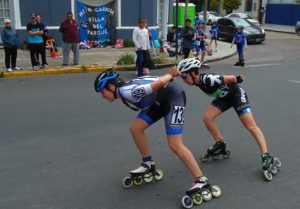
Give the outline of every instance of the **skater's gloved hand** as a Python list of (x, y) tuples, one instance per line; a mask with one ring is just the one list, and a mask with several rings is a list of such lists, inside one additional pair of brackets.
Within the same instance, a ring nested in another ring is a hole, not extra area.
[(238, 83), (242, 83), (244, 80), (245, 79), (244, 76), (240, 75), (238, 76), (236, 76), (236, 82)]

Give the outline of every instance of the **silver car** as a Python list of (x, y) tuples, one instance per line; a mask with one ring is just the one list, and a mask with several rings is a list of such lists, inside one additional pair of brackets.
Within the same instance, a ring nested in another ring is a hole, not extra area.
[(224, 17), (234, 18), (232, 17), (236, 18), (240, 18), (248, 20), (250, 22), (255, 25), (260, 26), (260, 23), (256, 20), (252, 18), (249, 14), (243, 13), (232, 13)]

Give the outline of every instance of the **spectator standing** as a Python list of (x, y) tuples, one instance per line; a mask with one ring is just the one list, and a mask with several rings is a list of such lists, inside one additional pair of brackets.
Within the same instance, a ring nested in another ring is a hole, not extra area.
[[(40, 14), (36, 14), (37, 23), (38, 23), (42, 26), (43, 30), (43, 32), (44, 32), (42, 36), (44, 45), (44, 49), (43, 49), (45, 52), (46, 55), (46, 43), (48, 35), (48, 30), (46, 24), (45, 25), (42, 21), (42, 18)], [(39, 58), (39, 54), (37, 51), (36, 55), (37, 65), (40, 65)]]
[(5, 55), (5, 59), (6, 71), (10, 72), (13, 70), (19, 70), (22, 68), (17, 67), (16, 64), (17, 54), (17, 50), (19, 43), (19, 38), (17, 33), (15, 29), (12, 28), (10, 19), (5, 19), (4, 22), (5, 27), (3, 29), (1, 33), (1, 37), (4, 47)]
[(136, 68), (138, 73), (138, 77), (140, 77), (144, 75), (143, 69), (144, 65), (144, 60), (147, 55), (148, 51), (150, 48), (149, 33), (146, 27), (147, 22), (146, 19), (139, 19), (138, 23), (138, 27), (135, 28), (133, 32), (133, 41), (134, 43), (137, 56), (136, 64)]
[(27, 26), (28, 38), (30, 54), (31, 59), (32, 67), (33, 70), (37, 70), (37, 64), (36, 55), (37, 53), (41, 54), (42, 60), (42, 64), (41, 68), (47, 68), (48, 66), (46, 59), (46, 54), (45, 54), (43, 37), (42, 37), (44, 33), (42, 25), (37, 22), (36, 15), (32, 13), (30, 17), (31, 21)]
[(201, 54), (200, 60), (202, 64), (204, 61), (204, 60), (206, 53), (207, 50), (205, 44), (205, 40), (207, 36), (206, 32), (205, 31), (204, 25), (202, 22), (200, 25), (196, 26), (195, 33), (195, 43), (196, 55), (199, 59), (199, 55)]
[(69, 62), (69, 55), (71, 50), (72, 50), (74, 57), (73, 65), (78, 65), (79, 61), (79, 42), (78, 25), (77, 21), (73, 19), (73, 15), (72, 12), (68, 12), (66, 20), (63, 21), (60, 26), (59, 31), (62, 33), (63, 37), (63, 47), (62, 45), (63, 51), (63, 66), (68, 66)]
[(188, 58), (189, 56), (190, 50), (193, 49), (194, 45), (193, 42), (194, 34), (194, 30), (191, 26), (190, 28), (191, 22), (191, 20), (190, 19), (186, 19), (185, 22), (185, 27), (182, 29), (181, 36), (183, 38), (182, 45), (183, 50), (182, 51), (184, 55), (184, 58)]
[(214, 21), (212, 24), (211, 30), (209, 31), (211, 36), (210, 47), (211, 50), (212, 48), (212, 44), (214, 40), (215, 43), (215, 52), (217, 52), (218, 48), (217, 49), (218, 44), (217, 42), (219, 30), (216, 22)]
[(245, 63), (244, 62), (244, 48), (247, 48), (247, 42), (246, 35), (243, 31), (243, 26), (238, 26), (237, 31), (234, 36), (232, 42), (231, 46), (232, 48), (233, 44), (236, 44), (239, 60), (240, 61), (236, 62), (234, 66), (239, 66), (244, 67)]

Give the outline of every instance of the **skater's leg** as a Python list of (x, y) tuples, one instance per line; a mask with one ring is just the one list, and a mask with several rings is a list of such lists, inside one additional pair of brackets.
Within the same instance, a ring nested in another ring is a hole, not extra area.
[(169, 135), (167, 136), (170, 149), (176, 154), (189, 170), (195, 178), (201, 177), (203, 175), (201, 170), (194, 157), (190, 150), (184, 145), (183, 140), (183, 136), (182, 134), (179, 134), (175, 135)]
[(216, 117), (217, 117), (222, 114), (222, 111), (220, 110), (216, 107), (210, 104), (206, 110), (203, 117), (204, 124), (205, 124), (207, 129), (213, 137), (214, 138), (216, 142), (223, 140), (223, 136), (221, 134), (215, 121)]
[(240, 119), (243, 124), (248, 131), (249, 131), (256, 141), (259, 147), (262, 154), (266, 153), (268, 151), (267, 148), (266, 141), (264, 135), (262, 131), (257, 125), (255, 121), (252, 113), (250, 112), (246, 114), (240, 116)]
[(143, 120), (139, 118), (136, 118), (131, 125), (130, 130), (135, 143), (140, 153), (143, 158), (150, 156), (150, 153), (148, 147), (148, 141), (146, 136), (144, 132), (147, 127), (150, 125)]

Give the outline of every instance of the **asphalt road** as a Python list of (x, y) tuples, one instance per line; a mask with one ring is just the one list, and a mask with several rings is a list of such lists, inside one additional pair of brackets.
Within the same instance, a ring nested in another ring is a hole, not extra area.
[[(140, 164), (140, 158), (129, 133), (129, 126), (136, 113), (124, 106), (122, 102), (108, 103), (93, 91), (94, 74), (78, 74), (41, 77), (6, 79), (0, 79), (0, 209), (160, 209), (181, 208), (180, 200), (185, 191), (191, 184), (192, 178), (180, 161), (168, 148), (162, 120), (148, 129), (148, 133), (152, 154), (158, 166), (164, 170), (165, 174), (163, 181), (153, 183), (136, 188), (124, 189), (121, 184), (123, 176), (128, 175), (128, 171)], [(201, 121), (203, 112), (211, 99), (194, 87), (184, 86), (188, 100), (185, 116), (185, 142), (195, 155), (205, 174), (211, 181), (222, 188), (223, 194), (220, 198), (193, 208), (222, 209), (266, 209), (299, 208), (300, 200), (300, 160), (299, 155), (300, 139), (300, 113), (299, 108), (300, 96), (300, 38), (296, 35), (268, 33), (266, 43), (261, 45), (250, 45), (246, 52), (246, 67), (242, 69), (233, 68), (236, 57), (217, 62), (211, 63), (211, 72), (222, 74), (242, 74), (247, 78), (242, 85), (248, 93), (255, 119), (266, 135), (270, 152), (281, 159), (283, 165), (278, 175), (270, 182), (266, 182), (262, 176), (260, 155), (256, 143), (242, 126), (233, 110), (227, 112), (217, 121), (231, 151), (230, 159), (202, 164), (199, 159), (201, 152), (214, 143)], [(121, 73), (125, 79), (133, 78), (133, 72)], [(165, 73), (167, 69), (152, 72), (159, 75)], [(176, 82), (183, 84), (179, 78)]]

